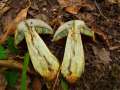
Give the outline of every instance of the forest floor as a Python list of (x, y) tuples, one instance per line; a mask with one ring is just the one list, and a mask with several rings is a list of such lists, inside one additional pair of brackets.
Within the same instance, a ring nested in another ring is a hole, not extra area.
[[(62, 77), (60, 75), (58, 82), (57, 82), (54, 90), (120, 90), (120, 2), (116, 3), (114, 2), (110, 2), (110, 0), (31, 0), (31, 5), (27, 11), (27, 19), (30, 18), (35, 18), (40, 19), (51, 25), (54, 30), (56, 30), (61, 24), (70, 20), (75, 20), (77, 19), (85, 21), (85, 22), (89, 28), (95, 32), (95, 34), (96, 40), (94, 41), (89, 37), (82, 35), (83, 44), (85, 53), (85, 71), (82, 75), (78, 82), (73, 85), (68, 84), (65, 80), (64, 80), (66, 84), (69, 89), (67, 89), (62, 86), (61, 85), (60, 81)], [(3, 0), (1, 1), (0, 2), (0, 31), (1, 37), (2, 39), (5, 32), (5, 28), (12, 22), (20, 11), (24, 8), (28, 6), (28, 1), (24, 0)], [(51, 51), (59, 58), (60, 62), (61, 62), (63, 56), (65, 43), (66, 39), (62, 39), (62, 40), (56, 43), (51, 42), (52, 37), (47, 35), (43, 35), (41, 36)], [(32, 84), (32, 86), (33, 90), (48, 90), (49, 85), (47, 86), (44, 79), (42, 79), (39, 75), (27, 74), (28, 78), (27, 82), (29, 87), (28, 90), (30, 90)], [(19, 45), (19, 53), (17, 56), (9, 51), (9, 58), (7, 59), (13, 59), (18, 60), (21, 64), (24, 53), (27, 51), (25, 40), (23, 43)], [(19, 79), (17, 79), (17, 83), (14, 87), (8, 86), (10, 85), (5, 86), (6, 90), (19, 90), (20, 86), (21, 71), (19, 71), (19, 76), (18, 74)], [(3, 74), (1, 73), (0, 78), (0, 88), (3, 88), (5, 83), (1, 83), (3, 78), (5, 79)], [(6, 42), (1, 42), (5, 49), (7, 46)], [(8, 36), (13, 37), (13, 33), (8, 35)], [(5, 66), (0, 64), (0, 67), (6, 67)], [(0, 72), (4, 72), (1, 68)], [(4, 90), (5, 89), (0, 89), (0, 90)], [(35, 72), (34, 69), (33, 72)]]

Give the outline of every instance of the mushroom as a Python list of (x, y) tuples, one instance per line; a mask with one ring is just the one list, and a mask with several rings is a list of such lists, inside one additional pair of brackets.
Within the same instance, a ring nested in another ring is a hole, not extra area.
[(82, 20), (71, 20), (73, 21), (69, 21), (59, 27), (55, 33), (53, 39), (53, 41), (57, 41), (61, 39), (66, 36), (67, 36), (66, 46), (65, 47), (65, 51), (62, 64), (61, 68), (61, 72), (64, 77), (65, 77), (67, 81), (71, 83), (75, 83), (84, 71), (85, 64), (84, 53), (83, 46), (81, 38), (81, 34), (85, 34), (85, 35), (94, 37), (94, 32), (89, 29)]
[(53, 30), (52, 29), (49, 25), (42, 21), (37, 19), (28, 19), (23, 21), (18, 24), (17, 29), (15, 33), (15, 43), (16, 45), (20, 43), (24, 38), (25, 37), (28, 49), (32, 63), (34, 68), (40, 75), (48, 80), (52, 80), (56, 77), (59, 67), (59, 63), (57, 59), (50, 51), (47, 47), (43, 40), (41, 38), (38, 34), (38, 33), (41, 34), (53, 34)]

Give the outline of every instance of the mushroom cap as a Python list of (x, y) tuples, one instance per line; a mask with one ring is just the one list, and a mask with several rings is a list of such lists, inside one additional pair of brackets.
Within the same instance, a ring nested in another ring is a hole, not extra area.
[[(79, 20), (72, 20), (70, 21), (69, 21), (65, 23), (59, 27), (54, 35), (53, 40), (53, 41), (57, 41), (68, 35), (69, 30), (72, 30), (72, 27), (75, 25), (75, 29), (76, 28), (81, 31), (79, 32), (88, 36), (93, 36), (94, 34), (94, 32), (89, 29), (84, 22), (85, 21)], [(75, 24), (74, 24), (74, 23), (75, 23)]]
[(17, 29), (15, 33), (15, 43), (16, 45), (20, 43), (24, 38), (25, 37), (24, 33), (27, 29), (28, 31), (30, 26), (31, 27), (35, 28), (36, 32), (40, 34), (53, 34), (53, 30), (48, 24), (41, 20), (37, 19), (29, 19), (25, 20), (21, 22), (17, 25)]

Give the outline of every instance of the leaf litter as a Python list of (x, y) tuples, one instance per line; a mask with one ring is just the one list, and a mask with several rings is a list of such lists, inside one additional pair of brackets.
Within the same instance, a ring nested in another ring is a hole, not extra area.
[(29, 5), (25, 8), (20, 11), (17, 15), (15, 19), (7, 26), (3, 29), (6, 29), (3, 31), (7, 31), (1, 36), (0, 41), (1, 44), (4, 43), (7, 38), (9, 34), (13, 34), (15, 32), (16, 26), (19, 22), (25, 19), (27, 15), (27, 12), (31, 4), (30, 0), (29, 3)]
[[(101, 15), (98, 9), (95, 5), (95, 3), (91, 0), (57, 0), (58, 2), (57, 4), (56, 2), (57, 9), (55, 6), (56, 11), (52, 10), (51, 9), (50, 7), (48, 8), (45, 3), (42, 7), (41, 4), (41, 2), (46, 3), (46, 1), (44, 0), (39, 0), (37, 3), (37, 0), (32, 0), (32, 2), (35, 2), (37, 6), (35, 6), (26, 11), (29, 13), (31, 11), (33, 11), (34, 16), (37, 16), (39, 14), (45, 14), (48, 18), (49, 19), (48, 23), (50, 23), (55, 29), (61, 24), (64, 22), (74, 19), (81, 19), (85, 21), (90, 28), (100, 36), (101, 37), (99, 38), (104, 40), (100, 41), (97, 36), (96, 38), (97, 42), (96, 44), (102, 48), (97, 47), (96, 45), (94, 46), (89, 45), (90, 42), (87, 40), (83, 38), (83, 44), (84, 46), (86, 55), (85, 54), (86, 61), (85, 72), (79, 81), (75, 84), (75, 88), (73, 89), (82, 90), (94, 90), (113, 90), (113, 87), (118, 90), (120, 89), (118, 80), (120, 80), (118, 76), (119, 74), (119, 63), (120, 65), (119, 56), (119, 40), (120, 42), (119, 35), (119, 20), (118, 22), (119, 15), (120, 13), (118, 12), (119, 8), (118, 9), (119, 6), (117, 2), (120, 0), (108, 0), (104, 1), (96, 0), (99, 7), (104, 16), (111, 20), (108, 21)], [(45, 42), (46, 42), (49, 48), (54, 47), (52, 48), (59, 47), (63, 47), (54, 49), (54, 53), (58, 51), (58, 55), (56, 56), (62, 57), (61, 53), (65, 51), (63, 51), (64, 42), (61, 42), (63, 46), (61, 46), (58, 44), (51, 44), (50, 38), (48, 35), (47, 37), (43, 35), (42, 37)], [(46, 85), (44, 84), (43, 83), (41, 87), (42, 89), (45, 88), (46, 90)], [(57, 86), (56, 85), (55, 90), (61, 90), (59, 86)], [(67, 1), (62, 3), (64, 3), (64, 5), (60, 4), (60, 1)], [(112, 32), (112, 31), (116, 31), (117, 32), (114, 36)], [(81, 1), (82, 3), (74, 3), (72, 2), (77, 2), (75, 1)], [(53, 19), (57, 19), (56, 21), (51, 24), (51, 21), (55, 20)], [(46, 8), (46, 11), (42, 12), (43, 7), (44, 8)], [(4, 12), (4, 14), (10, 11), (8, 10)], [(3, 46), (4, 44), (6, 49), (6, 44), (2, 42)], [(64, 90), (66, 88), (66, 84), (65, 86), (63, 85)], [(26, 16), (30, 17), (32, 17), (32, 15), (29, 16), (29, 14)], [(44, 83), (45, 81), (43, 80), (39, 80)], [(16, 21), (19, 22), (20, 18)], [(59, 21), (62, 21), (62, 23), (57, 22)], [(34, 78), (32, 73), (32, 77), (29, 78)], [(114, 43), (118, 43), (115, 45), (114, 47)], [(56, 14), (53, 13), (57, 13), (57, 17)], [(54, 24), (56, 25), (58, 26), (54, 26)], [(4, 28), (5, 29), (6, 27), (1, 27)], [(7, 38), (9, 34), (7, 34)], [(109, 43), (109, 39), (111, 40)], [(64, 41), (65, 39), (61, 40)], [(61, 78), (57, 78), (60, 79), (61, 81)], [(49, 5), (49, 3), (46, 4)], [(55, 5), (51, 6), (54, 7), (54, 6)], [(61, 10), (61, 11), (59, 10), (60, 8)], [(84, 44), (84, 43), (88, 43), (86, 44)], [(111, 51), (109, 50), (110, 48), (111, 50)], [(39, 77), (39, 76), (40, 75), (36, 76)], [(17, 84), (20, 85), (20, 83)], [(88, 3), (91, 2), (93, 3)], [(110, 45), (112, 44), (113, 46)], [(21, 49), (23, 48), (22, 46)], [(95, 62), (97, 61), (98, 63)]]

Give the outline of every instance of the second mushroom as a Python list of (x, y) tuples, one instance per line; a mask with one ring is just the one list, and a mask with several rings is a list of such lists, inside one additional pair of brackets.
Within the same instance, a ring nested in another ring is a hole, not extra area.
[(48, 80), (51, 80), (55, 78), (57, 74), (59, 67), (59, 63), (57, 59), (50, 51), (47, 47), (43, 40), (41, 38), (38, 34), (38, 33), (43, 34), (53, 34), (53, 30), (52, 29), (49, 25), (44, 22), (40, 20), (34, 19), (28, 19), (23, 21), (18, 24), (17, 29), (15, 35), (15, 43), (16, 45), (20, 43), (24, 38), (25, 37), (27, 45), (31, 60), (35, 70), (42, 76)]
[(81, 38), (81, 33), (86, 35), (88, 36), (92, 36), (92, 37), (94, 36), (94, 32), (89, 29), (82, 20), (71, 20), (73, 21), (69, 21), (59, 27), (54, 36), (53, 41), (57, 41), (61, 39), (66, 36), (67, 36), (66, 46), (65, 47), (65, 51), (62, 64), (61, 68), (61, 72), (63, 76), (67, 79), (68, 82), (72, 83), (76, 82), (81, 75), (83, 73), (85, 64), (84, 53), (83, 46)]

